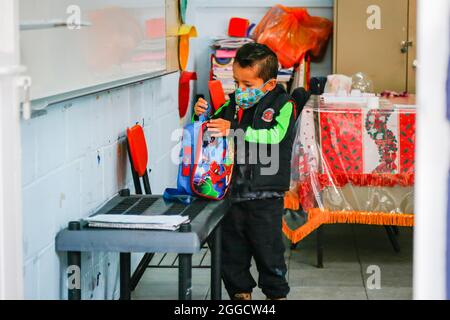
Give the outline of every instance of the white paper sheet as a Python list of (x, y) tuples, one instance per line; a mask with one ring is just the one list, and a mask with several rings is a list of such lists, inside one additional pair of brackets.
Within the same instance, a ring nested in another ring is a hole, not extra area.
[(150, 216), (136, 215), (109, 215), (106, 214), (102, 215), (98, 215), (84, 219), (88, 222), (90, 227), (114, 228), (137, 229), (147, 229), (170, 230), (174, 230), (178, 229), (180, 225), (189, 222), (189, 217), (177, 215), (154, 215)]

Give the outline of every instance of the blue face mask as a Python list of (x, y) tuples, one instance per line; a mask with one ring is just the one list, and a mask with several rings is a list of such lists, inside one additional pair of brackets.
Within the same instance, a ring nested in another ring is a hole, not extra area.
[(261, 87), (257, 88), (247, 88), (243, 89), (238, 87), (235, 93), (235, 100), (237, 105), (241, 108), (245, 110), (250, 108), (257, 104), (267, 93), (262, 92), (262, 88), (269, 82), (265, 82)]

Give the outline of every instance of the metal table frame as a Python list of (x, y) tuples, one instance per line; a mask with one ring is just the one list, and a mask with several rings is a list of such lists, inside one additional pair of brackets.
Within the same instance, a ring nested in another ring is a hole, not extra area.
[[(56, 240), (56, 251), (67, 252), (68, 266), (77, 267), (81, 270), (81, 252), (120, 252), (120, 300), (127, 300), (131, 299), (131, 252), (179, 253), (179, 268), (178, 299), (183, 300), (192, 300), (192, 255), (199, 252), (205, 243), (209, 244), (211, 252), (211, 300), (221, 300), (221, 228), (220, 224), (229, 207), (229, 200), (216, 201), (196, 200), (190, 205), (186, 206), (185, 211), (192, 206), (201, 204), (202, 209), (194, 214), (190, 224), (182, 225), (179, 231), (143, 230), (90, 228), (82, 221), (70, 222), (67, 228), (58, 233)], [(81, 288), (68, 288), (68, 300), (81, 300)], [(102, 208), (97, 214), (108, 211), (125, 197), (117, 196)], [(131, 196), (131, 197), (150, 198), (161, 198), (161, 196), (145, 195)], [(68, 279), (73, 274), (68, 274)]]

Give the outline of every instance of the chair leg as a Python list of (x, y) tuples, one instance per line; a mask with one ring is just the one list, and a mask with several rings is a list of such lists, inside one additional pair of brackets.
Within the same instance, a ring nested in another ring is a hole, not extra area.
[(127, 142), (127, 147), (129, 159), (131, 166), (132, 175), (135, 188), (136, 194), (143, 194), (141, 184), (140, 182), (138, 173), (134, 170), (132, 156), (131, 158), (131, 154), (128, 141)]
[(144, 175), (143, 174), (143, 179), (145, 194), (149, 195), (153, 194), (152, 193), (149, 180), (148, 172), (146, 171)]
[(154, 256), (154, 253), (145, 253), (145, 254), (141, 260), (137, 268), (133, 274), (130, 281), (130, 290), (133, 291), (135, 290), (140, 280), (145, 272), (151, 261)]
[(396, 253), (400, 252), (400, 246), (397, 239), (394, 231), (392, 227), (390, 226), (385, 226), (386, 231), (389, 239), (393, 248)]
[(141, 184), (139, 178), (137, 174), (133, 169), (133, 180), (135, 188), (136, 194), (140, 195), (143, 194)]

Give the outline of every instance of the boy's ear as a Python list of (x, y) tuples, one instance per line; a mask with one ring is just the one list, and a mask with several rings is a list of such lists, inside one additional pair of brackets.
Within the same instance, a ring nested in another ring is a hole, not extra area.
[(266, 88), (268, 91), (272, 91), (276, 86), (277, 85), (277, 81), (276, 79), (272, 79), (268, 81), (266, 87)]

